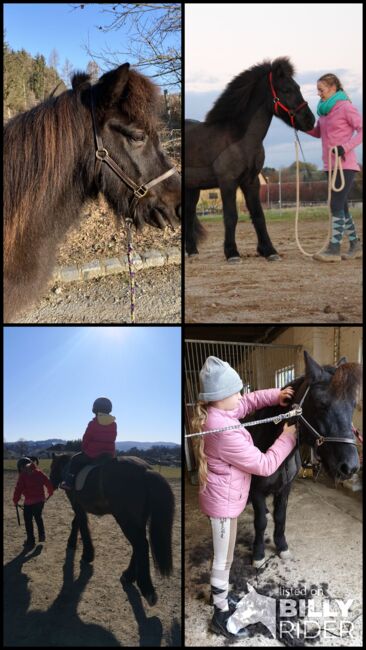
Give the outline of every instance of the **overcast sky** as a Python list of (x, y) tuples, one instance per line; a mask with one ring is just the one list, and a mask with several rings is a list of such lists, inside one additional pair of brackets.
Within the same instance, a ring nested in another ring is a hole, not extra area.
[[(273, 59), (279, 56), (290, 56), (296, 70), (295, 78), (300, 83), (303, 94), (315, 115), (319, 99), (316, 90), (316, 81), (323, 73), (332, 72), (339, 76), (354, 105), (362, 112), (362, 3), (321, 4), (293, 4), (195, 4), (187, 3), (185, 7), (185, 115), (190, 118), (203, 119), (215, 100), (232, 78), (244, 70), (265, 59)], [(293, 131), (278, 119), (274, 118), (264, 143), (266, 154), (266, 165), (276, 167), (290, 164), (294, 161)], [(304, 134), (300, 135), (306, 159), (321, 167), (321, 142)], [(362, 146), (356, 149), (358, 160), (362, 163)]]

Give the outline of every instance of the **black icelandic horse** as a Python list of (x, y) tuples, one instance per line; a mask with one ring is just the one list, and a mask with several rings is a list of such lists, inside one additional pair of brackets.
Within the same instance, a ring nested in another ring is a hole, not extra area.
[[(298, 430), (300, 444), (304, 443), (316, 449), (316, 454), (325, 470), (336, 482), (348, 479), (359, 469), (359, 459), (355, 444), (344, 443), (345, 439), (355, 443), (352, 421), (352, 416), (356, 403), (356, 393), (361, 381), (362, 373), (361, 364), (348, 362), (343, 356), (335, 366), (327, 365), (321, 366), (305, 351), (305, 374), (288, 384), (294, 388), (293, 404), (299, 404), (304, 397), (302, 407), (304, 419), (326, 440), (318, 447), (316, 434), (299, 419)], [(249, 498), (253, 504), (254, 514), (255, 537), (253, 547), (253, 565), (258, 568), (265, 563), (264, 535), (267, 523), (266, 496), (273, 495), (274, 542), (278, 553), (283, 560), (290, 556), (285, 535), (286, 513), (288, 499), (292, 484), (301, 466), (300, 455), (298, 445), (274, 473), (267, 477), (252, 476)], [(255, 426), (251, 431), (254, 444), (264, 453), (271, 446), (283, 429), (284, 423), (276, 424), (272, 423)], [(271, 417), (290, 410), (290, 405), (286, 407), (276, 406), (263, 408), (251, 414), (247, 421)], [(332, 441), (326, 442), (330, 436)]]
[[(83, 488), (79, 491), (75, 489), (66, 492), (75, 514), (68, 540), (68, 548), (75, 550), (79, 530), (83, 544), (82, 560), (90, 564), (94, 558), (94, 549), (88, 525), (87, 513), (99, 515), (112, 514), (132, 547), (132, 555), (128, 568), (122, 572), (121, 581), (124, 586), (135, 582), (150, 606), (157, 602), (157, 595), (151, 580), (149, 564), (149, 546), (146, 536), (146, 527), (149, 523), (150, 547), (155, 566), (162, 576), (170, 576), (173, 570), (172, 551), (172, 530), (175, 504), (173, 493), (167, 480), (158, 473), (150, 469), (148, 464), (139, 458), (125, 457), (121, 459), (114, 459), (94, 468), (87, 476)], [(67, 453), (59, 455), (53, 454), (50, 472), (50, 479), (56, 490), (62, 480), (65, 467), (71, 458)]]
[(186, 120), (185, 135), (185, 208), (186, 250), (189, 256), (197, 254), (197, 241), (206, 234), (195, 213), (201, 189), (220, 188), (223, 207), (225, 232), (224, 252), (228, 261), (237, 262), (240, 258), (235, 239), (235, 233), (238, 217), (236, 202), (236, 195), (238, 187), (242, 190), (258, 239), (257, 252), (271, 261), (281, 259), (270, 240), (259, 196), (259, 174), (263, 166), (265, 156), (263, 142), (274, 114), (293, 128), (306, 132), (314, 126), (315, 118), (301, 94), (300, 88), (293, 78), (294, 68), (287, 56), (275, 60), (271, 63), (266, 61), (243, 72), (233, 79), (208, 113), (204, 122)]
[[(53, 97), (8, 121), (4, 129), (4, 283), (5, 322), (9, 322), (23, 309), (42, 294), (54, 265), (56, 250), (69, 228), (77, 223), (83, 204), (89, 199), (95, 199), (100, 191), (114, 212), (117, 224), (124, 218), (132, 218), (137, 228), (142, 228), (145, 223), (162, 227), (169, 222), (173, 228), (180, 216), (181, 188), (180, 178), (160, 146), (158, 134), (159, 112), (159, 94), (157, 86), (126, 63), (105, 74), (93, 85), (88, 74), (78, 73), (72, 77), (72, 89)], [(121, 172), (123, 179), (111, 166), (114, 162)]]

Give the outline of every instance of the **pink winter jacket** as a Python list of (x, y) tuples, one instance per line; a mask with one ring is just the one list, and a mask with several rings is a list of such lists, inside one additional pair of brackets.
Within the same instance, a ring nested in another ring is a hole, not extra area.
[[(343, 100), (337, 102), (330, 112), (325, 116), (320, 116), (316, 125), (312, 130), (307, 132), (310, 135), (322, 139), (322, 156), (325, 170), (328, 170), (328, 166), (329, 148), (333, 146), (342, 146), (345, 151), (345, 156), (341, 160), (343, 169), (361, 171), (357, 161), (355, 153), (353, 149), (362, 142), (362, 117), (356, 108), (347, 100)], [(334, 155), (332, 155), (332, 167), (334, 164)], [(352, 134), (356, 131), (356, 135)]]
[[(264, 454), (254, 445), (250, 433), (244, 428), (237, 429), (204, 436), (204, 450), (208, 464), (208, 478), (206, 487), (199, 495), (199, 504), (203, 513), (212, 517), (223, 517), (236, 518), (244, 509), (248, 498), (252, 474), (263, 476), (269, 476), (274, 473), (284, 460), (294, 448), (296, 443), (295, 436), (288, 433), (282, 433)], [(237, 409), (228, 411), (209, 406), (205, 430), (224, 427), (240, 423), (238, 418), (243, 418), (251, 412), (261, 408), (279, 403), (280, 389), (267, 389), (244, 394)]]

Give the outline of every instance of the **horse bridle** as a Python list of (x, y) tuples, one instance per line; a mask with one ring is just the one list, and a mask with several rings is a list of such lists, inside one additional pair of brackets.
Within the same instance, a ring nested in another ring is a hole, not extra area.
[(269, 74), (269, 81), (272, 94), (273, 98), (274, 108), (277, 116), (279, 115), (278, 110), (280, 108), (286, 112), (290, 117), (292, 127), (295, 128), (295, 124), (294, 122), (296, 113), (303, 108), (309, 104), (305, 101), (296, 108), (291, 110), (286, 107), (280, 100), (276, 93), (273, 85), (272, 76), (272, 70)]
[(159, 176), (146, 183), (139, 185), (134, 182), (110, 156), (108, 151), (103, 145), (103, 143), (96, 119), (93, 92), (90, 85), (91, 107), (91, 111), (96, 147), (95, 157), (96, 155), (95, 170), (95, 179), (99, 175), (103, 162), (107, 164), (112, 170), (134, 193), (129, 205), (129, 213), (126, 220), (133, 221), (138, 202), (149, 192), (151, 188), (174, 174), (177, 170), (173, 167)]
[[(302, 413), (298, 416), (298, 420), (300, 420), (316, 438), (315, 443), (316, 448), (327, 442), (338, 442), (352, 444), (357, 446), (356, 441), (349, 438), (340, 437), (322, 436), (305, 418)], [(304, 401), (310, 389), (310, 385), (308, 385), (298, 405), (294, 404), (291, 408), (296, 408), (297, 406), (301, 408)]]

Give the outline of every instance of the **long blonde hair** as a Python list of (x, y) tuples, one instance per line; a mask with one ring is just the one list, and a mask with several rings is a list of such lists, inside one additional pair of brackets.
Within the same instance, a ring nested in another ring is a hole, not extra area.
[[(197, 436), (192, 438), (192, 443), (198, 469), (198, 478), (201, 493), (205, 489), (207, 482), (208, 469), (207, 468), (207, 458), (204, 452), (204, 436)], [(206, 423), (208, 415), (208, 402), (200, 400), (195, 403), (194, 412), (191, 422), (194, 432), (198, 432), (202, 431), (205, 423)]]

